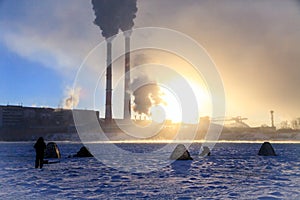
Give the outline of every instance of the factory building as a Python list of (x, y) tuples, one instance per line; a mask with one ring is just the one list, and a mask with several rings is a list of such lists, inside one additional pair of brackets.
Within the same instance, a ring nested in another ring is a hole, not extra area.
[[(25, 140), (49, 134), (63, 133), (64, 134), (77, 134), (76, 129), (74, 122), (72, 110), (65, 109), (59, 108), (58, 109), (50, 108), (26, 107), (13, 105), (1, 106), (0, 104), (0, 140)], [(92, 112), (99, 120), (99, 112), (90, 110), (77, 110), (75, 111), (83, 114)]]

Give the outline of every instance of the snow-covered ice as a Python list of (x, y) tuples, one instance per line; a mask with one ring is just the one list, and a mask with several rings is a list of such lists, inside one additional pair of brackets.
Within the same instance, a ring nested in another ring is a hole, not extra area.
[[(272, 144), (278, 156), (271, 157), (256, 156), (261, 144), (255, 144), (219, 143), (213, 148), (211, 156), (202, 158), (197, 156), (198, 145), (193, 145), (189, 148), (193, 161), (178, 161), (146, 173), (138, 172), (122, 171), (105, 165), (101, 162), (94, 158), (67, 158), (68, 155), (75, 154), (83, 144), (75, 143), (58, 143), (62, 156), (60, 163), (44, 165), (43, 169), (34, 169), (34, 154), (33, 143), (0, 143), (0, 199), (129, 199), (140, 198), (163, 199), (288, 199), (300, 199), (300, 144)], [(127, 149), (147, 150), (157, 148), (165, 144), (118, 144)], [(145, 159), (144, 166), (151, 166), (151, 160)], [(105, 148), (105, 144), (98, 144)]]

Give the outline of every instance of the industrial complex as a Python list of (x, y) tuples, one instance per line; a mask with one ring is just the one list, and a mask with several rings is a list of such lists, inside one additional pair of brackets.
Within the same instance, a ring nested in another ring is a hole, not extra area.
[[(39, 136), (43, 136), (47, 138), (47, 135), (56, 136), (58, 140), (62, 139), (66, 140), (71, 139), (73, 140), (77, 135), (76, 130), (74, 123), (73, 117), (72, 110), (59, 108), (52, 108), (26, 107), (16, 105), (7, 105), (5, 106), (0, 106), (0, 140), (4, 141), (9, 140), (34, 140)], [(93, 113), (94, 115), (99, 117), (99, 113), (95, 111), (87, 110), (77, 110), (78, 112), (87, 113)]]
[[(79, 141), (79, 138), (76, 125), (74, 121), (74, 111), (78, 115), (95, 117), (99, 124), (112, 140), (116, 138), (121, 139), (135, 139), (125, 135), (117, 125), (119, 123), (125, 120), (123, 119), (111, 119), (109, 127), (105, 119), (100, 119), (98, 111), (88, 110), (81, 110), (77, 109), (73, 110), (58, 108), (49, 108), (27, 107), (16, 105), (0, 105), (0, 141), (33, 141), (42, 135), (46, 140), (67, 141)], [(273, 116), (274, 112), (271, 112), (271, 126), (251, 127), (242, 121), (248, 118), (236, 117), (230, 118), (228, 117), (220, 120), (230, 122), (225, 125), (220, 136), (219, 140), (262, 140), (266, 139), (279, 140), (287, 140), (289, 139), (300, 140), (299, 128), (300, 120), (293, 122), (293, 128), (280, 128), (276, 129), (274, 125)], [(208, 117), (201, 117), (198, 124), (193, 124), (173, 123), (169, 120), (157, 125), (161, 127), (160, 132), (151, 138), (149, 139), (162, 140), (171, 140), (181, 127), (187, 132), (196, 131), (195, 140), (201, 140), (205, 139), (208, 129), (213, 129), (221, 126), (216, 123), (221, 119), (211, 119)], [(146, 126), (149, 121), (145, 120), (133, 120), (135, 124), (141, 127)]]

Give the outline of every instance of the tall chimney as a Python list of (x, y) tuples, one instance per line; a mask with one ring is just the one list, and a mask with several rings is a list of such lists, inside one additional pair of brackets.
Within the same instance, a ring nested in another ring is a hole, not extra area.
[(270, 111), (271, 115), (271, 127), (274, 128), (275, 127), (274, 124), (274, 111), (272, 110)]
[(131, 30), (124, 32), (125, 40), (125, 73), (124, 92), (124, 119), (131, 119), (131, 97), (129, 85), (130, 85), (130, 42)]
[(112, 39), (110, 38), (108, 39), (106, 39), (107, 45), (107, 60), (106, 77), (106, 102), (105, 107), (105, 120), (107, 121), (111, 121), (112, 119), (112, 81)]

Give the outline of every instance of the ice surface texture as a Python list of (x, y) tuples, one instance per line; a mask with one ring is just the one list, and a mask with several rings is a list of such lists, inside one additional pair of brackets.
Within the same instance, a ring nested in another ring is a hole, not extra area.
[[(67, 156), (76, 153), (83, 144), (57, 143), (62, 154), (61, 163), (46, 165), (41, 169), (34, 169), (34, 151), (32, 143), (0, 143), (0, 199), (127, 199), (140, 198), (163, 199), (194, 199), (198, 197), (202, 199), (300, 199), (300, 159), (299, 155), (300, 149), (300, 144), (272, 144), (278, 156), (272, 157), (261, 157), (256, 154), (262, 144), (217, 144), (212, 151), (212, 155), (203, 158), (197, 157), (198, 145), (192, 145), (189, 150), (194, 160), (186, 161), (176, 161), (170, 165), (149, 173), (136, 173), (124, 172), (109, 168), (94, 158), (67, 158)], [(164, 144), (124, 144), (129, 149), (143, 148), (147, 149)], [(149, 163), (144, 163), (145, 167)]]

